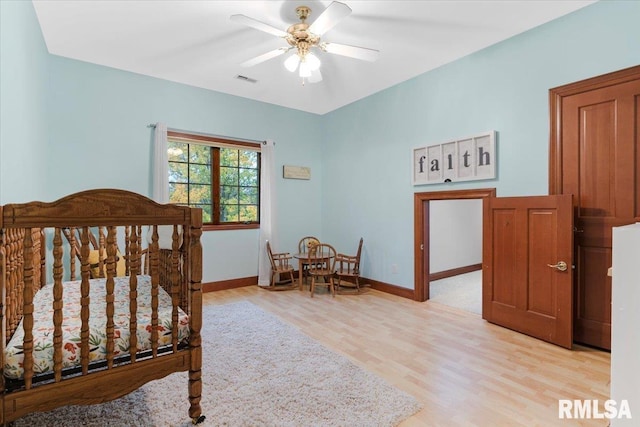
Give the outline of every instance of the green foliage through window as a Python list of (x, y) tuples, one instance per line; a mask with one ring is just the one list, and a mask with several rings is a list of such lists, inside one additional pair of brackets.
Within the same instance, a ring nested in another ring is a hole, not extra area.
[(203, 208), (203, 223), (208, 224), (230, 224), (259, 223), (259, 217), (260, 155), (259, 151), (203, 145), (178, 141), (173, 141), (169, 138), (168, 147), (169, 169), (168, 177), (170, 202), (195, 207)]

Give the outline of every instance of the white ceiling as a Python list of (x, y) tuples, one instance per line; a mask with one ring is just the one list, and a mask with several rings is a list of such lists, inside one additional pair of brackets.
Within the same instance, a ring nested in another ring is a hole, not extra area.
[[(287, 54), (249, 68), (241, 68), (241, 63), (263, 53), (287, 45), (285, 41), (267, 33), (232, 22), (229, 18), (231, 14), (243, 14), (284, 30), (291, 24), (299, 22), (295, 12), (296, 6), (307, 5), (313, 10), (307, 22), (312, 22), (332, 2), (315, 0), (295, 1), (230, 1), (70, 0), (33, 0), (35, 8), (49, 52), (53, 54), (318, 114), (326, 113), (583, 7), (594, 2), (577, 0), (473, 1), (344, 1), (354, 12), (322, 36), (324, 41), (365, 47), (380, 50), (379, 59), (373, 63), (322, 52), (315, 52), (322, 62), (323, 82), (302, 84), (297, 74), (289, 72), (282, 66)], [(238, 74), (257, 80), (255, 84), (237, 79)]]

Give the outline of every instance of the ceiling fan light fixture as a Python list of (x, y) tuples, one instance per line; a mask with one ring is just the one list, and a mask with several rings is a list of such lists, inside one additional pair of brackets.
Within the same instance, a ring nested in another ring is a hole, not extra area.
[(294, 72), (297, 68), (300, 61), (298, 54), (293, 54), (288, 58), (284, 61), (284, 65), (287, 70), (291, 72)]
[(310, 67), (306, 61), (301, 61), (299, 71), (299, 76), (303, 78), (307, 78), (311, 76), (311, 71), (312, 71)]
[(321, 63), (318, 57), (312, 53), (309, 53), (305, 56), (304, 61), (308, 66), (311, 71), (315, 71), (319, 69), (321, 64)]

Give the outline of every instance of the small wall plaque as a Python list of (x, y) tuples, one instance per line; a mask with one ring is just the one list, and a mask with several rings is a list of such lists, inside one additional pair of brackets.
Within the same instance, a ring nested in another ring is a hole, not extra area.
[(289, 179), (296, 179), (309, 180), (311, 175), (310, 167), (297, 166), (283, 165), (283, 177)]

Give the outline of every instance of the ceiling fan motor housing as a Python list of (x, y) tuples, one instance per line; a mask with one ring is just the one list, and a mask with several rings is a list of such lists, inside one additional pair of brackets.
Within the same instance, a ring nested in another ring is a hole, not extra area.
[(312, 10), (306, 6), (299, 6), (296, 10), (297, 15), (302, 22), (300, 23), (291, 25), (287, 30), (288, 36), (286, 39), (289, 44), (297, 48), (301, 57), (303, 57), (309, 50), (313, 46), (319, 45), (320, 37), (308, 31), (309, 25), (305, 22)]

